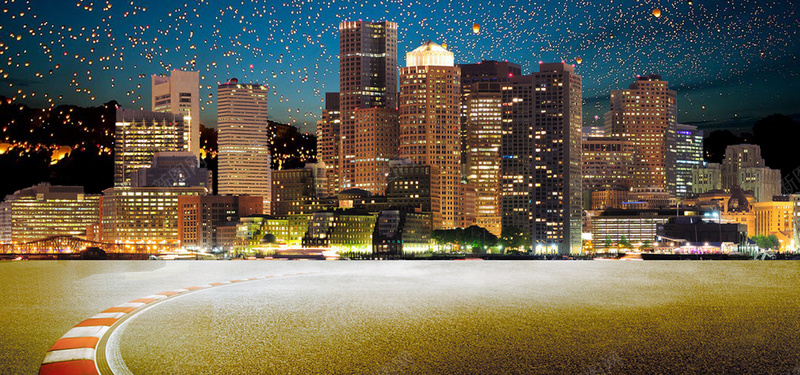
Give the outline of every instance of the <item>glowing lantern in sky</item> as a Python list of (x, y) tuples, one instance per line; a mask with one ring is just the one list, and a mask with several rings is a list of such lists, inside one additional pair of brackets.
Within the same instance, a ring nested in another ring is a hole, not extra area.
[(480, 31), (480, 25), (478, 23), (474, 23), (472, 27), (472, 30), (474, 34), (478, 34)]
[(659, 18), (661, 16), (661, 12), (660, 9), (654, 9), (652, 13), (656, 18)]
[(579, 64), (583, 63), (582, 62), (582, 58), (581, 57), (577, 57), (576, 59), (576, 63)]

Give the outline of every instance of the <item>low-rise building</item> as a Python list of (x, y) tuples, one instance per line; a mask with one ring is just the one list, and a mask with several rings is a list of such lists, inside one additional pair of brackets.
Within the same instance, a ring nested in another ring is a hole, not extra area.
[(407, 212), (396, 209), (380, 211), (373, 233), (373, 254), (377, 256), (392, 257), (426, 252), (430, 250), (431, 231), (430, 214)]
[(60, 235), (66, 235), (84, 237), (89, 226), (99, 223), (99, 209), (100, 195), (85, 194), (82, 186), (51, 186), (47, 182), (24, 189), (18, 190), (14, 194), (7, 196), (0, 209), (0, 224), (2, 236), (1, 240), (5, 243), (24, 243)]
[(218, 228), (238, 222), (240, 217), (260, 214), (263, 210), (263, 198), (258, 196), (235, 196), (186, 195), (178, 197), (178, 228), (181, 246), (186, 249), (205, 251), (231, 251), (230, 244), (226, 245), (227, 239), (218, 235)]

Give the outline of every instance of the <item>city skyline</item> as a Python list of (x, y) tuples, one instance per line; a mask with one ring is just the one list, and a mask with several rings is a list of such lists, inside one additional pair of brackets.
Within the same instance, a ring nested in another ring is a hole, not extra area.
[[(637, 75), (661, 74), (678, 93), (678, 122), (710, 127), (729, 127), (774, 113), (795, 114), (799, 94), (788, 89), (799, 81), (797, 30), (793, 25), (798, 5), (788, 1), (762, 4), (751, 0), (743, 3), (703, 2), (656, 3), (624, 1), (615, 5), (569, 2), (562, 8), (533, 4), (477, 3), (457, 8), (443, 2), (397, 4), (392, 2), (352, 5), (324, 1), (271, 7), (258, 2), (249, 4), (202, 3), (186, 8), (163, 3), (136, 1), (119, 7), (82, 1), (74, 5), (46, 8), (39, 3), (12, 2), (2, 14), (4, 36), (0, 48), (8, 60), (0, 93), (32, 106), (54, 104), (97, 105), (115, 99), (128, 109), (148, 108), (150, 76), (179, 69), (200, 71), (201, 123), (215, 126), (216, 99), (214, 85), (233, 77), (270, 87), (271, 118), (313, 131), (323, 106), (324, 92), (338, 91), (338, 22), (353, 20), (386, 20), (398, 23), (398, 54), (406, 53), (428, 39), (447, 44), (457, 57), (456, 64), (475, 63), (483, 59), (520, 63), (524, 75), (536, 70), (539, 61), (571, 63), (584, 79), (584, 125), (601, 125), (611, 89), (622, 87)], [(267, 28), (255, 27), (266, 22)]]

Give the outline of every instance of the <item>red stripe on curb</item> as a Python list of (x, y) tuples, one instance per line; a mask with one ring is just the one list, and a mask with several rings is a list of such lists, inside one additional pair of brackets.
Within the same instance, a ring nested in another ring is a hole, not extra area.
[(109, 318), (99, 318), (91, 319), (91, 318), (83, 321), (74, 327), (93, 326), (110, 326), (117, 322), (119, 319)]
[(250, 277), (252, 278), (248, 278), (248, 280), (257, 280), (260, 278), (254, 277)]
[(276, 276), (274, 275), (268, 275), (270, 276), (265, 276), (265, 278), (272, 278)]
[(94, 348), (99, 340), (99, 338), (95, 337), (77, 337), (75, 338), (63, 338), (58, 340), (49, 350), (50, 351), (66, 349), (89, 348)]
[(157, 293), (157, 295), (173, 296), (178, 294), (181, 292), (168, 291), (166, 292)]
[(104, 313), (129, 313), (135, 310), (137, 308), (131, 307), (112, 307), (101, 312)]
[(128, 302), (135, 303), (144, 303), (148, 304), (152, 302), (156, 301), (156, 299), (146, 298), (139, 298)]
[(245, 280), (241, 280), (237, 279), (235, 280), (230, 280), (231, 283), (234, 283), (243, 281)]
[(58, 375), (62, 374), (79, 375), (97, 375), (98, 373), (94, 361), (90, 360), (75, 360), (77, 361), (59, 362), (52, 363), (41, 365), (39, 373), (41, 375)]
[(192, 290), (205, 289), (203, 288), (198, 286), (194, 286), (192, 287), (184, 288), (188, 290)]
[(221, 285), (225, 285), (228, 283), (217, 282), (215, 283), (211, 283), (208, 285), (217, 286)]

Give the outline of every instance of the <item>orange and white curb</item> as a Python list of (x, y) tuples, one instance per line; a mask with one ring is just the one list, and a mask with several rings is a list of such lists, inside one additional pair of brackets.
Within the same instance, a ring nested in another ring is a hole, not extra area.
[(274, 275), (218, 282), (158, 293), (133, 300), (107, 309), (79, 323), (67, 332), (48, 350), (40, 367), (39, 375), (63, 374), (79, 375), (100, 374), (96, 361), (96, 350), (100, 341), (106, 336), (114, 325), (125, 317), (133, 314), (150, 305), (177, 296), (196, 291), (240, 282), (266, 279), (283, 276), (308, 274), (312, 272), (303, 272), (299, 273), (285, 273), (281, 275)]

